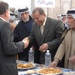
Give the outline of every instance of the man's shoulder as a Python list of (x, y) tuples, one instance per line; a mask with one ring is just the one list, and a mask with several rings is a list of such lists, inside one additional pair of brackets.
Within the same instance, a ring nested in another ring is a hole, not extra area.
[(3, 23), (1, 24), (7, 23), (7, 22), (1, 19), (0, 20), (0, 24)]
[(35, 22), (33, 22), (32, 25), (33, 29), (34, 28), (38, 27), (37, 23)]
[(38, 23), (34, 22), (32, 23), (36, 25)]
[(53, 24), (63, 24), (63, 22), (59, 20), (53, 18), (49, 18), (48, 16), (48, 22), (49, 22)]
[[(11, 27), (10, 24), (7, 22), (6, 21), (0, 20), (0, 31), (7, 30), (7, 31), (11, 29)], [(10, 28), (10, 29), (9, 28)]]
[(21, 24), (22, 23), (21, 19), (18, 23), (19, 24)]
[(37, 26), (37, 23), (35, 22), (33, 22), (33, 26)]
[(35, 21), (32, 19), (33, 18), (29, 19), (29, 21), (27, 22), (32, 23)]
[(53, 18), (47, 17), (47, 20), (54, 22), (59, 22), (59, 20)]
[(5, 21), (0, 19), (0, 26), (9, 25), (9, 23)]
[(24, 25), (23, 21), (20, 20), (17, 25), (16, 27), (18, 27), (22, 26), (23, 23)]

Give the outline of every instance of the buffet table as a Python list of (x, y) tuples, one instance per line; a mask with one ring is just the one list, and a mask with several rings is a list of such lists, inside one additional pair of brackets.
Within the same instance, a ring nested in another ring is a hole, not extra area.
[[(36, 64), (35, 62), (36, 65), (37, 66), (31, 69), (19, 70), (18, 71), (18, 75), (41, 75), (36, 73), (30, 74), (25, 74), (26, 71), (32, 70), (36, 70), (36, 71), (41, 68), (43, 68), (44, 65), (40, 64)], [(61, 68), (63, 73), (64, 74), (58, 74), (61, 75), (75, 75), (75, 71), (73, 71), (69, 69)], [(18, 63), (25, 63), (27, 62), (23, 61), (17, 60)]]
[[(75, 75), (75, 72), (70, 71), (66, 69), (62, 72), (64, 73), (59, 75)], [(25, 74), (25, 71), (18, 71), (18, 75), (41, 75), (39, 74)]]

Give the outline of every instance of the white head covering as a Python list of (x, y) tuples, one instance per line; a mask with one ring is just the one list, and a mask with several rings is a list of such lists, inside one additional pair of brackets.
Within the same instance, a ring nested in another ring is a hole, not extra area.
[(12, 12), (10, 12), (10, 20), (8, 21), (13, 22), (16, 20), (15, 14)]
[(26, 8), (19, 8), (18, 10), (20, 13), (29, 12), (29, 11), (28, 7), (24, 7)]
[(62, 20), (62, 16), (60, 14), (59, 16), (58, 14), (57, 19)]
[(19, 14), (19, 18), (21, 18), (21, 14), (26, 12), (30, 12), (29, 11), (28, 7), (24, 7), (26, 8), (19, 8), (18, 10)]
[(67, 15), (71, 15), (75, 20), (75, 9), (71, 9), (67, 11)]

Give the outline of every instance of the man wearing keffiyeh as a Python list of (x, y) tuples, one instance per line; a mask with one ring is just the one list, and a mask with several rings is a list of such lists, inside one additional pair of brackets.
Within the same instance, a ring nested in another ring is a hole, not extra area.
[(68, 31), (65, 37), (60, 45), (54, 58), (54, 60), (50, 65), (50, 67), (56, 67), (59, 62), (61, 61), (63, 56), (65, 55), (65, 60), (64, 64), (65, 68), (66, 68), (70, 69), (75, 70), (75, 9), (70, 9), (72, 10), (68, 10), (67, 13), (67, 24), (68, 24), (70, 29)]

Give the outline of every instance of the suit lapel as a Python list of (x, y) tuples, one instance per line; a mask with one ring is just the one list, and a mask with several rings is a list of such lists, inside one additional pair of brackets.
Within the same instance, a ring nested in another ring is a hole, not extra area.
[(45, 25), (43, 34), (43, 38), (42, 40), (43, 42), (50, 29), (50, 25), (51, 25), (48, 18), (47, 19)]
[(42, 38), (42, 36), (39, 25), (37, 25), (37, 26), (36, 30), (37, 28), (37, 33), (39, 37), (40, 41)]

